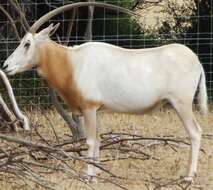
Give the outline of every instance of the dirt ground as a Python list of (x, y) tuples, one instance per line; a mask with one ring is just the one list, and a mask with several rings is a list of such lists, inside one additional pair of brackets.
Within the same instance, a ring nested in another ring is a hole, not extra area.
[[(182, 144), (177, 144), (174, 146), (158, 143), (155, 141), (150, 142), (144, 147), (139, 147), (137, 143), (131, 144), (145, 153), (152, 156), (152, 158), (144, 160), (135, 158), (122, 159), (113, 161), (103, 162), (104, 166), (115, 174), (124, 178), (125, 179), (116, 179), (116, 182), (128, 189), (135, 190), (151, 190), (155, 189), (166, 190), (180, 190), (184, 189), (199, 190), (213, 190), (213, 113), (212, 110), (206, 118), (199, 113), (195, 113), (197, 119), (203, 130), (202, 147), (202, 151), (200, 151), (197, 177), (194, 179), (194, 183), (187, 188), (185, 184), (179, 183), (178, 179), (186, 174), (186, 170), (189, 153), (189, 146)], [(108, 113), (98, 113), (98, 119), (99, 133), (113, 132), (137, 134), (142, 135), (145, 137), (168, 137), (182, 140), (188, 142), (188, 137), (182, 124), (176, 114), (173, 110), (168, 109), (163, 111), (155, 111), (150, 114), (142, 115), (135, 115)], [(46, 111), (44, 117), (44, 114), (38, 111), (30, 111), (28, 114), (32, 123), (41, 125), (40, 132), (49, 140), (55, 140), (50, 125), (51, 121), (60, 139), (68, 138), (69, 130), (63, 122), (59, 115), (54, 111)], [(72, 189), (77, 190), (84, 190), (92, 188), (98, 190), (116, 190), (120, 188), (105, 181), (98, 180), (98, 182), (87, 185), (76, 180), (68, 178), (64, 175), (60, 173), (45, 176), (59, 185), (59, 189), (64, 190), (68, 190)], [(15, 181), (8, 180), (8, 176), (0, 175), (0, 189), (9, 190), (21, 189), (26, 190), (30, 189), (39, 190), (44, 189), (31, 183), (31, 188), (26, 186), (18, 187)], [(108, 158), (118, 158), (126, 153), (118, 150), (106, 150), (101, 152), (101, 159), (102, 161)], [(78, 170), (84, 170), (85, 165), (77, 165), (80, 163), (76, 162), (74, 164)], [(103, 172), (102, 172), (99, 177), (106, 176)], [(17, 135), (21, 136), (21, 133)], [(24, 138), (29, 138), (25, 136)]]

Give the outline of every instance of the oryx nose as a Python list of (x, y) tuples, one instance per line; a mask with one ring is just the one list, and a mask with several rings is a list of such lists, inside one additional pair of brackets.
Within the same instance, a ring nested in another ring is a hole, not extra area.
[(3, 66), (2, 69), (5, 70), (8, 66), (8, 64), (7, 64)]

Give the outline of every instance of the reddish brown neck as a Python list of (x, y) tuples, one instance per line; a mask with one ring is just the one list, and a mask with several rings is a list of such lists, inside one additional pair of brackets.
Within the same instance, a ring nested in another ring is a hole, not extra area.
[(77, 85), (74, 79), (74, 72), (71, 60), (71, 53), (69, 49), (59, 45), (53, 42), (50, 42), (43, 44), (41, 48), (39, 50), (39, 64), (38, 64), (40, 71), (41, 69), (42, 74), (47, 81), (64, 99), (68, 104), (70, 107), (72, 111), (78, 111), (78, 112), (83, 109), (90, 107), (99, 107), (99, 103), (94, 101), (90, 101), (85, 98), (82, 94)]

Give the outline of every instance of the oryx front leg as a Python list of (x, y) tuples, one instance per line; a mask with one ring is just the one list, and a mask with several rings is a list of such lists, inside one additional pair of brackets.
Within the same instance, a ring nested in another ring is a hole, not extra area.
[[(99, 145), (98, 134), (96, 124), (96, 109), (87, 109), (83, 111), (85, 125), (86, 135), (86, 141), (89, 147), (88, 148), (88, 156), (91, 161), (98, 161), (99, 159)], [(88, 164), (87, 169), (87, 175), (92, 176), (96, 176), (96, 171), (95, 173), (96, 168), (92, 164)]]

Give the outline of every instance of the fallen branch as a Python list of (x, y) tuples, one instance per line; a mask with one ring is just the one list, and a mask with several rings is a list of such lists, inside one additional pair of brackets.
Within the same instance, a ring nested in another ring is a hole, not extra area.
[[(17, 137), (0, 134), (0, 138), (2, 141), (2, 145), (0, 148), (0, 172), (9, 173), (18, 176), (18, 178), (27, 180), (35, 183), (47, 189), (56, 190), (58, 186), (47, 180), (44, 175), (57, 173), (60, 172), (68, 177), (79, 181), (89, 186), (87, 180), (88, 176), (83, 172), (76, 170), (73, 163), (76, 161), (86, 164), (92, 164), (106, 174), (107, 177), (96, 176), (98, 179), (104, 182), (110, 183), (122, 189), (126, 189), (124, 186), (114, 180), (123, 180), (127, 181), (131, 179), (114, 174), (111, 170), (106, 168), (103, 164), (111, 161), (119, 161), (128, 159), (143, 160), (154, 159), (158, 161), (160, 159), (144, 151), (152, 146), (173, 145), (173, 143), (177, 144), (190, 145), (183, 140), (172, 137), (144, 137), (139, 135), (123, 133), (107, 133), (101, 134), (101, 151), (105, 151), (110, 150), (112, 156), (108, 157), (102, 157), (99, 164), (87, 157), (81, 155), (88, 149), (84, 139), (75, 143), (71, 140), (58, 143), (59, 142), (49, 142), (37, 130), (38, 126), (34, 126), (33, 129), (34, 140), (33, 141), (22, 139)], [(160, 181), (156, 179), (150, 174), (150, 178), (149, 183), (157, 190), (166, 187), (173, 187), (184, 188), (187, 186), (181, 183), (181, 179), (175, 180)], [(2, 146), (4, 142), (6, 146)], [(112, 153), (116, 150), (116, 154)], [(147, 146), (147, 140), (149, 143)]]

